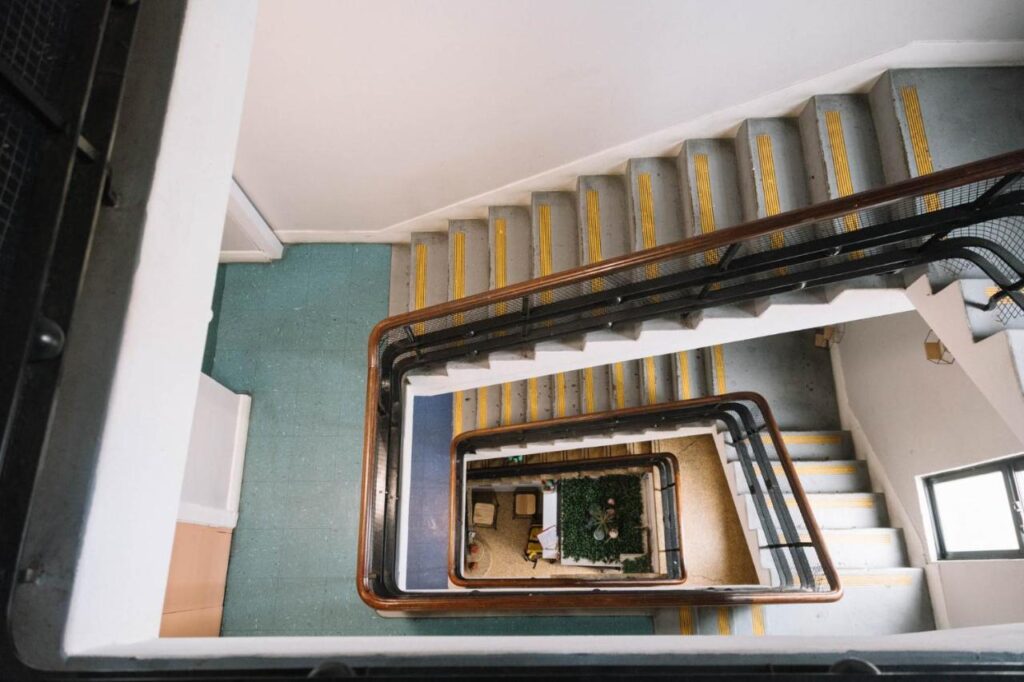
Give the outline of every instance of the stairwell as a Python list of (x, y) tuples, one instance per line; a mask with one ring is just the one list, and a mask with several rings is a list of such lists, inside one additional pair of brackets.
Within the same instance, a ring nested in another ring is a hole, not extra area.
[[(1024, 321), (1004, 308), (982, 312), (969, 304), (990, 298), (994, 283), (976, 269), (935, 266), (911, 279), (883, 276), (781, 295), (743, 306), (725, 306), (683, 319), (661, 319), (491, 354), (469, 362), (455, 362), (409, 379), (422, 394), (451, 393), (454, 432), (744, 390), (762, 392), (771, 404), (842, 579), (845, 596), (835, 604), (683, 609), (655, 614), (657, 632), (691, 634), (888, 634), (933, 629), (934, 622), (922, 569), (909, 566), (901, 531), (890, 526), (883, 495), (872, 492), (869, 472), (840, 428), (828, 353), (814, 347), (809, 328), (918, 308), (990, 400), (1003, 399), (1002, 415), (1024, 430), (1024, 394), (1021, 389)], [(901, 70), (887, 72), (869, 93), (819, 95), (795, 117), (744, 120), (733, 139), (685, 140), (676, 158), (633, 158), (622, 173), (579, 177), (576, 192), (534, 192), (528, 206), (491, 206), (486, 218), (451, 220), (447, 232), (414, 233), (409, 247), (393, 247), (392, 291), (408, 291), (409, 296), (392, 296), (391, 314), (412, 310), (710, 232), (1024, 146), (1024, 106), (1014, 94), (1024, 89), (1024, 68)], [(760, 531), (740, 486), (735, 486), (738, 511), (752, 534)], [(859, 229), (855, 215), (816, 228), (824, 235)], [(736, 481), (730, 458), (726, 471)]]

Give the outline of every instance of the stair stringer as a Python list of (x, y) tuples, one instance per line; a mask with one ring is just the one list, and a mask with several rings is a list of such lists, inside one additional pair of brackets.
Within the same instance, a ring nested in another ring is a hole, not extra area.
[(976, 343), (969, 323), (960, 279), (935, 292), (926, 275), (922, 275), (907, 287), (907, 296), (922, 317), (952, 354), (958, 364), (979, 389), (1014, 434), (1024, 441), (1024, 387), (1022, 381), (1024, 365), (1024, 333), (1020, 330), (1003, 330)]
[(648, 320), (622, 331), (601, 330), (585, 334), (578, 343), (542, 342), (530, 347), (504, 350), (466, 362), (456, 361), (444, 366), (425, 367), (409, 374), (407, 378), (420, 395), (434, 395), (625, 361), (666, 354), (913, 310), (913, 306), (903, 288), (847, 288), (838, 292), (828, 301), (790, 303), (772, 299), (756, 316), (737, 308), (735, 316), (721, 315), (705, 316), (692, 328), (674, 320), (662, 319)]

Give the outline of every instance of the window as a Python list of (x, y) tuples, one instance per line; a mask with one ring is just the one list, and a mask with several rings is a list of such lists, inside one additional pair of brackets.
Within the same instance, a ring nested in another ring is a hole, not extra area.
[(973, 559), (1024, 558), (1024, 513), (1021, 502), (1024, 489), (1024, 455), (1013, 458), (928, 477), (925, 481), (934, 526), (939, 559)]

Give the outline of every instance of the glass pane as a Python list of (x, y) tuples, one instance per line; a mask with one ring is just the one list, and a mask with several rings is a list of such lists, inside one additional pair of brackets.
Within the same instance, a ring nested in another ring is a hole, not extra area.
[(1014, 550), (1019, 548), (1010, 501), (1002, 472), (996, 471), (988, 473), (934, 484), (933, 489), (946, 551), (951, 552)]

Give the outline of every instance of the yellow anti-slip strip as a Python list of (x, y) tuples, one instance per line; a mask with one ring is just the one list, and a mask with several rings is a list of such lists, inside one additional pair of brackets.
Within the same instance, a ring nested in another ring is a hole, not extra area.
[(647, 404), (652, 405), (657, 403), (657, 397), (656, 374), (655, 361), (653, 357), (648, 357), (644, 359), (647, 400)]
[[(656, 247), (656, 239), (655, 216), (652, 183), (650, 173), (639, 173), (637, 179), (640, 209), (641, 235), (644, 250)], [(659, 264), (648, 264), (645, 268), (645, 274), (648, 279), (657, 277), (659, 273)]]
[[(884, 532), (874, 532), (866, 530), (860, 531), (853, 530), (841, 532), (825, 530), (823, 534), (826, 544), (890, 545), (894, 542), (892, 533)], [(810, 536), (806, 533), (800, 533), (801, 542), (810, 542)]]
[[(507, 224), (505, 218), (496, 218), (494, 222), (495, 226), (494, 237), (494, 262), (495, 288), (501, 288), (507, 286), (507, 264), (506, 260), (507, 250)], [(496, 311), (498, 315), (504, 315), (507, 311), (507, 302), (500, 302), (496, 304)]]
[[(871, 495), (855, 496), (847, 496), (842, 494), (811, 495), (810, 499), (812, 508), (873, 508), (875, 505), (875, 498)], [(788, 507), (796, 507), (796, 500), (788, 495), (786, 499)]]
[[(698, 198), (699, 218), (702, 234), (710, 234), (717, 229), (714, 209), (709, 166), (709, 157), (705, 154), (695, 154), (694, 159), (694, 164)], [(708, 264), (715, 264), (719, 260), (717, 250), (712, 249), (705, 252), (705, 259)]]
[[(465, 250), (466, 236), (464, 232), (460, 231), (456, 231), (453, 235), (453, 253), (454, 267), (452, 275), (452, 296), (453, 300), (465, 297)], [(464, 318), (463, 313), (457, 313), (453, 316), (455, 324), (461, 324)]]
[(721, 635), (729, 635), (732, 633), (731, 614), (731, 609), (728, 607), (717, 607), (717, 621), (718, 633)]
[[(773, 154), (772, 140), (769, 134), (758, 134), (756, 140), (761, 176), (762, 193), (764, 198), (766, 216), (772, 216), (781, 213), (781, 207)], [(773, 249), (780, 248), (785, 245), (785, 236), (781, 230), (770, 234), (770, 244)]]
[[(418, 310), (425, 307), (426, 297), (427, 269), (427, 263), (428, 253), (427, 244), (416, 244), (414, 302), (414, 309)], [(415, 334), (423, 334), (425, 327), (424, 323), (417, 323), (414, 328)]]
[(726, 378), (724, 356), (724, 350), (722, 345), (716, 345), (712, 347), (714, 371), (715, 394), (723, 394), (727, 392), (726, 385)]
[(845, 587), (888, 586), (908, 586), (914, 584), (913, 575), (908, 573), (886, 574), (882, 573), (880, 574), (842, 574), (840, 577), (841, 584)]
[[(916, 86), (902, 86), (899, 90), (910, 135), (912, 151), (918, 176), (929, 174), (933, 172), (933, 164), (918, 93)], [(923, 197), (925, 212), (937, 211), (941, 205), (937, 194), (930, 194)]]
[[(825, 445), (840, 444), (842, 440), (842, 436), (838, 434), (783, 434), (783, 440), (786, 445)], [(771, 438), (770, 434), (762, 434), (762, 439), (764, 443), (771, 444)]]
[[(547, 204), (540, 204), (538, 208), (539, 223), (538, 227), (539, 239), (539, 264), (540, 276), (546, 276), (552, 274), (553, 268), (551, 215), (551, 206)], [(553, 291), (543, 291), (540, 296), (542, 304), (549, 304), (553, 302)]]
[(539, 407), (538, 402), (539, 398), (538, 383), (538, 379), (535, 377), (527, 379), (528, 389), (528, 397), (529, 421), (537, 421), (539, 417)]
[[(834, 475), (851, 474), (856, 473), (857, 469), (856, 465), (849, 463), (812, 463), (796, 462), (794, 465), (798, 475), (802, 476), (821, 475)], [(772, 467), (776, 474), (782, 473), (784, 470), (781, 464), (773, 464)]]
[(512, 424), (512, 387), (511, 383), (506, 383), (502, 385), (502, 420), (503, 425), (508, 425)]
[(584, 390), (584, 401), (585, 399), (584, 413), (591, 413), (595, 411), (595, 396), (594, 371), (594, 367), (588, 367), (583, 370)]
[[(846, 143), (842, 123), (840, 111), (825, 111), (824, 115), (836, 182), (837, 195), (844, 198), (854, 193)], [(848, 214), (843, 217), (844, 230), (848, 232), (860, 229), (859, 217), (855, 214)], [(860, 257), (863, 253), (857, 252), (856, 256)]]
[[(587, 232), (589, 265), (603, 260), (601, 238), (601, 221), (599, 195), (596, 190), (588, 190), (586, 194), (587, 214)], [(591, 291), (602, 291), (604, 283), (601, 279), (591, 280)]]
[(680, 634), (685, 635), (694, 635), (696, 632), (696, 624), (695, 609), (692, 607), (683, 607), (679, 609), (680, 630)]
[(453, 435), (459, 435), (463, 430), (463, 401), (464, 399), (462, 391), (456, 391), (453, 396)]
[(561, 373), (555, 376), (556, 398), (556, 403), (557, 417), (563, 417), (567, 416), (567, 407), (566, 386), (565, 375)]
[(618, 409), (625, 409), (625, 390), (624, 367), (622, 362), (613, 364), (613, 371), (615, 386), (616, 405)]
[(763, 636), (766, 634), (764, 605), (759, 604), (755, 604), (751, 606), (752, 629), (754, 636)]
[(416, 249), (415, 272), (414, 309), (418, 310), (425, 307), (428, 251), (426, 244), (417, 244)]
[[(842, 494), (832, 494), (822, 493), (809, 496), (811, 507), (815, 509), (836, 508), (871, 508), (875, 506), (875, 501), (872, 495)], [(785, 495), (787, 508), (797, 508), (797, 501), (793, 496)], [(766, 499), (767, 505), (770, 509), (773, 505), (771, 499)]]
[(679, 386), (679, 394), (683, 400), (689, 400), (692, 396), (692, 390), (690, 382), (688, 353), (684, 352), (677, 353), (680, 385)]

